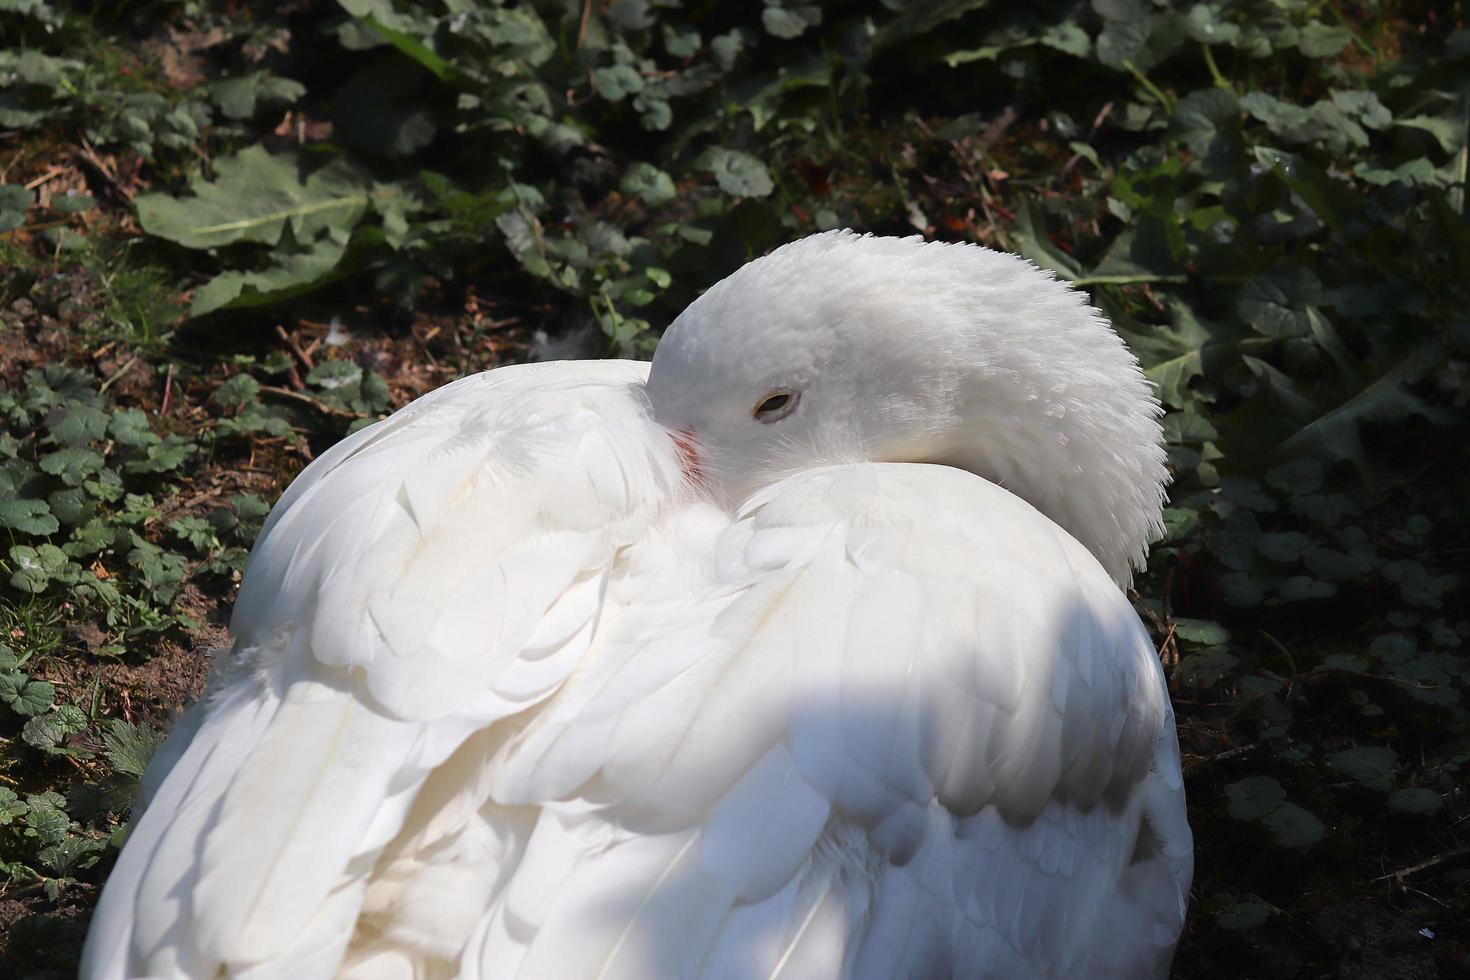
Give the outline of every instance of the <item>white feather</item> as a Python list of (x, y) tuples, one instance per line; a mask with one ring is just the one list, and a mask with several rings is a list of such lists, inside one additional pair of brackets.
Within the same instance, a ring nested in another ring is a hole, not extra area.
[[(439, 390), (325, 452), (283, 495), (258, 540), (210, 691), (158, 754), (129, 840), (106, 888), (85, 950), (83, 977), (503, 978), (1163, 977), (1182, 925), (1193, 859), (1172, 716), (1152, 644), (1119, 588), (1156, 525), (1163, 484), (1155, 405), (1127, 350), (1078, 296), (1018, 260), (977, 249), (826, 234), (773, 253), (706, 293), (670, 330), (654, 364), (561, 362), (497, 370)], [(750, 415), (766, 391), (799, 394), (796, 412), (772, 427)]]

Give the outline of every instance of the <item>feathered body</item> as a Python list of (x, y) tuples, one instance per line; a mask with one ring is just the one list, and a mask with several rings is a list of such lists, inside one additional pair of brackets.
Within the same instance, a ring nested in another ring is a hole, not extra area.
[[(635, 362), (561, 362), (501, 369), (444, 387), (325, 453), (285, 493), (258, 540), (210, 690), (162, 747), (88, 939), (84, 977), (631, 978), (666, 977), (1163, 977), (1182, 923), (1192, 861), (1172, 714), (1152, 645), (1119, 587), (1156, 521), (1162, 480), (1154, 407), (1123, 345), (1077, 297), (1018, 260), (976, 249), (828, 234), (786, 247), (713, 288), (672, 327), (653, 367)], [(751, 407), (771, 385), (802, 398), (784, 431), (751, 420)], [(760, 316), (778, 327), (767, 346), (737, 336)], [(925, 373), (922, 346), (947, 343)], [(1047, 329), (1065, 340), (1047, 365)], [(702, 461), (691, 480), (688, 439)]]

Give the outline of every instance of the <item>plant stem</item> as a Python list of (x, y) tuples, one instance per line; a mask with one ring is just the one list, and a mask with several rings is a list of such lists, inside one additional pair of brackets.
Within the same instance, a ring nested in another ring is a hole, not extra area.
[(1138, 68), (1131, 60), (1124, 60), (1123, 66), (1164, 108), (1167, 112), (1172, 113), (1174, 106), (1174, 100), (1154, 84), (1143, 71)]

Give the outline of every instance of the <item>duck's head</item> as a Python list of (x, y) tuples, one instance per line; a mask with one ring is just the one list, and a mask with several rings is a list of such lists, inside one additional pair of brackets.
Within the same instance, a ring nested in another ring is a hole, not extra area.
[(1145, 560), (1148, 542), (1158, 535), (1166, 475), (1157, 401), (1134, 356), (1085, 296), (1019, 257), (976, 246), (865, 236), (845, 231), (819, 234), (785, 246), (748, 264), (710, 289), (674, 320), (657, 349), (647, 386), (656, 419), (673, 432), (708, 492), (729, 506), (791, 472), (822, 463), (870, 461), (942, 463), (972, 471), (1027, 500), (1087, 547), (1121, 586)]

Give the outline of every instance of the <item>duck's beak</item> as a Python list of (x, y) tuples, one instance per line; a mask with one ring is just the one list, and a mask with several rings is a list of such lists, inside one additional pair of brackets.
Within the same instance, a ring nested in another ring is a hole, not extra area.
[(691, 486), (702, 489), (706, 487), (706, 478), (696, 432), (692, 429), (687, 427), (669, 431), (670, 435), (676, 447), (682, 472)]

